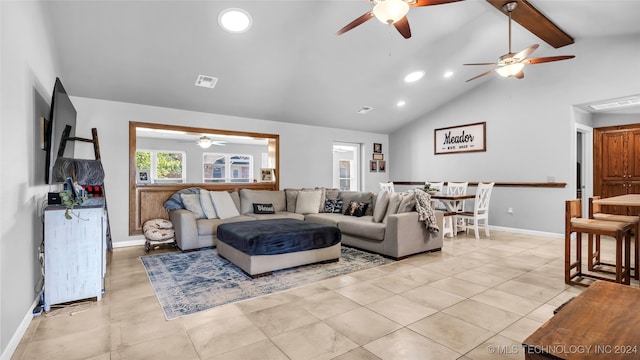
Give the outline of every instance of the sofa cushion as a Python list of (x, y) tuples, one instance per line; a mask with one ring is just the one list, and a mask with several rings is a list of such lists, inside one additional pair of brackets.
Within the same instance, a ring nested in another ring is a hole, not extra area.
[(360, 202), (352, 200), (351, 200), (347, 206), (345, 208), (344, 216), (345, 215), (360, 217), (364, 216), (369, 205), (368, 203)]
[(244, 214), (253, 213), (253, 203), (267, 204), (268, 203), (273, 204), (275, 211), (286, 211), (286, 199), (284, 191), (257, 190), (245, 189), (240, 189), (240, 213)]
[(246, 216), (250, 216), (256, 219), (257, 220), (280, 219), (284, 219), (289, 218), (291, 219), (304, 220), (306, 215), (287, 212), (277, 212), (273, 214), (249, 214)]
[(217, 234), (217, 228), (220, 224), (233, 222), (248, 221), (254, 221), (255, 218), (245, 215), (239, 215), (234, 217), (223, 219), (200, 219), (196, 221), (197, 230), (199, 236), (209, 236)]
[(336, 226), (338, 222), (347, 218), (341, 213), (319, 213), (317, 214), (306, 214), (304, 218), (306, 222), (307, 221), (320, 224)]
[(387, 224), (386, 223), (389, 215), (392, 215), (397, 214), (399, 206), (403, 198), (402, 194), (397, 192), (394, 192), (390, 194), (389, 202), (386, 213), (383, 219), (383, 223)]
[(204, 189), (200, 189), (200, 202), (205, 215), (208, 219), (216, 218), (218, 217), (208, 190)]
[(226, 191), (211, 191), (210, 194), (212, 200), (217, 214), (220, 219), (226, 219), (240, 215), (230, 194)]
[(365, 215), (372, 215), (373, 213), (372, 205), (373, 201), (373, 193), (368, 192), (350, 191), (340, 191), (340, 197), (343, 201), (343, 207), (347, 205), (351, 200), (366, 203), (368, 203), (367, 211)]
[(389, 202), (390, 195), (391, 193), (385, 190), (381, 190), (377, 195), (373, 212), (373, 221), (379, 223), (383, 220), (386, 213)]
[(325, 202), (324, 207), (324, 211), (322, 212), (329, 213), (342, 213), (343, 200), (339, 199), (326, 199)]
[(239, 213), (240, 211), (240, 199), (239, 192), (237, 191), (232, 191), (234, 192), (229, 192), (230, 197), (231, 197)]
[(289, 188), (284, 190), (285, 191), (286, 203), (286, 211), (294, 213), (296, 212), (296, 205), (298, 193), (299, 193), (300, 189), (293, 189)]
[(414, 190), (410, 190), (406, 192), (401, 193), (403, 197), (399, 205), (397, 212), (398, 213), (410, 212), (415, 210), (416, 202), (415, 196), (415, 192)]
[(386, 228), (386, 225), (382, 223), (376, 223), (372, 221), (372, 216), (366, 216), (361, 218), (346, 218), (349, 220), (343, 220), (338, 222), (338, 228), (345, 234), (351, 235), (383, 242)]
[(326, 198), (326, 188), (317, 187), (315, 188), (303, 188), (302, 191), (319, 191), (320, 193), (320, 200), (318, 204), (318, 211), (316, 212), (320, 213), (324, 211), (324, 205)]
[(296, 204), (296, 213), (300, 214), (304, 214), (319, 213), (319, 208), (321, 201), (322, 192), (319, 190), (303, 190), (298, 193)]
[(200, 193), (196, 194), (180, 194), (181, 199), (183, 204), (186, 209), (194, 213), (196, 219), (207, 218), (202, 208), (200, 201)]

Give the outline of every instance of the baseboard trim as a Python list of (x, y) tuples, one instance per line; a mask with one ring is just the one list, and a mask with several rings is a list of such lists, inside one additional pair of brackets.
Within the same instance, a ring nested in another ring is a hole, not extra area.
[(6, 347), (0, 356), (0, 360), (10, 360), (14, 354), (19, 344), (27, 330), (34, 316), (33, 314), (33, 310), (39, 303), (40, 297), (42, 293), (41, 291), (36, 297), (32, 304), (29, 308), (18, 328), (16, 330), (8, 343)]
[(492, 230), (509, 232), (528, 235), (539, 236), (543, 236), (564, 239), (564, 233), (559, 233), (545, 232), (526, 229), (513, 228), (496, 226), (491, 226), (490, 224), (489, 229)]
[(145, 241), (146, 240), (143, 239), (139, 240), (133, 240), (118, 242), (113, 242), (112, 244), (113, 248), (118, 248), (136, 246), (143, 246), (145, 245)]

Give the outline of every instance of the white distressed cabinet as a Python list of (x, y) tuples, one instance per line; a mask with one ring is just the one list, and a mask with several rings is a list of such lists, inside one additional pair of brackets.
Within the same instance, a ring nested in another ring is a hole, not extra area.
[(44, 309), (49, 312), (51, 305), (95, 297), (101, 301), (104, 285), (104, 277), (106, 269), (106, 212), (102, 199), (89, 199), (80, 206), (76, 206), (73, 212), (72, 219), (65, 219), (65, 208), (61, 206), (49, 206), (45, 208), (44, 241), (44, 269), (45, 273), (44, 290)]

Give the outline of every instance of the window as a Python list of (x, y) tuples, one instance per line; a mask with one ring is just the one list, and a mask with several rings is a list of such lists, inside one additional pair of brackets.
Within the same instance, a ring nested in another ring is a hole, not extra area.
[(203, 182), (208, 183), (248, 183), (252, 181), (253, 175), (253, 155), (215, 153), (203, 153)]
[(339, 160), (339, 188), (342, 190), (350, 190), (351, 186), (352, 176), (351, 177), (352, 161), (350, 160)]
[(359, 191), (360, 187), (360, 168), (359, 164), (360, 154), (360, 144), (348, 143), (336, 143), (333, 144), (333, 186), (339, 188), (344, 191)]
[(179, 151), (140, 150), (136, 152), (136, 170), (150, 170), (151, 178), (151, 183), (184, 183), (186, 180), (186, 153)]

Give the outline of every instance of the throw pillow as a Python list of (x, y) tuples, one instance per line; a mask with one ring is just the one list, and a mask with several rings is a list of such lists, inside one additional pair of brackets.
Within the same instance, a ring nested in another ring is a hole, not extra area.
[(185, 208), (182, 202), (180, 195), (184, 193), (185, 194), (200, 194), (200, 188), (196, 187), (191, 187), (189, 188), (183, 189), (176, 192), (164, 203), (164, 206), (167, 211), (176, 210)]
[(253, 203), (253, 212), (256, 214), (275, 214), (275, 208), (274, 208), (273, 204), (265, 204)]
[(200, 194), (180, 194), (181, 199), (183, 204), (186, 209), (194, 213), (196, 219), (207, 218), (201, 206), (200, 201)]
[(413, 190), (411, 190), (404, 193), (403, 192), (403, 197), (401, 203), (400, 201), (399, 207), (397, 213), (401, 213), (410, 212), (414, 210), (416, 205), (415, 194)]
[(391, 192), (385, 190), (381, 190), (377, 196), (373, 212), (373, 221), (378, 223), (382, 221), (386, 213), (389, 202)]
[(200, 200), (201, 206), (207, 219), (212, 219), (217, 218), (217, 213), (216, 215), (215, 209), (208, 190), (204, 189), (200, 189)]
[(360, 217), (364, 216), (368, 207), (368, 203), (361, 202), (355, 201), (352, 200), (347, 207), (344, 214), (345, 215)]
[(296, 212), (296, 205), (298, 193), (301, 191), (298, 189), (285, 189), (286, 205), (286, 211), (294, 213)]
[(300, 191), (298, 194), (296, 204), (296, 213), (301, 214), (312, 214), (319, 213), (319, 208), (321, 200), (322, 192), (319, 190), (314, 190), (310, 191)]
[(211, 198), (214, 205), (215, 210), (217, 214), (220, 219), (224, 219), (234, 217), (240, 215), (238, 210), (230, 194), (226, 191), (211, 191), (209, 193)]
[[(374, 193), (369, 192), (347, 191), (342, 191), (340, 194), (340, 198), (343, 199), (343, 202), (346, 206), (351, 200), (355, 201), (367, 203), (370, 205), (373, 203), (373, 197)], [(366, 215), (372, 215), (373, 211), (372, 206), (368, 206)]]
[(342, 212), (343, 200), (339, 199), (327, 199), (325, 200), (324, 211), (326, 213), (340, 213)]

